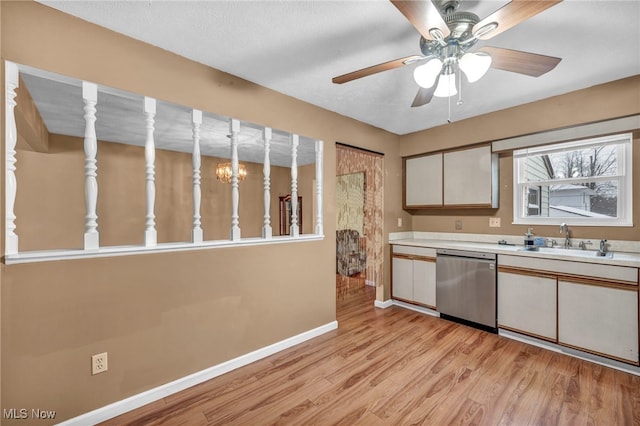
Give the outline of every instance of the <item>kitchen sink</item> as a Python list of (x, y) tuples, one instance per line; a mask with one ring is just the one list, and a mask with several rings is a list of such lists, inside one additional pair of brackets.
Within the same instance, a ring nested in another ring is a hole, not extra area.
[(585, 250), (573, 248), (567, 248), (567, 249), (560, 247), (538, 247), (528, 248), (522, 247), (517, 250), (519, 251), (532, 252), (547, 253), (557, 255), (561, 255), (581, 257), (613, 258), (613, 252), (609, 251), (604, 253), (604, 255), (600, 255), (598, 250)]

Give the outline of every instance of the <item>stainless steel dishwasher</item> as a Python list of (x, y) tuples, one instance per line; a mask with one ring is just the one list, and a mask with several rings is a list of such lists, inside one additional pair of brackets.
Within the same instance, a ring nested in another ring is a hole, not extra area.
[(443, 318), (460, 322), (496, 333), (497, 329), (496, 287), (496, 255), (492, 253), (485, 253), (457, 250), (441, 249), (436, 252), (436, 302), (437, 308)]

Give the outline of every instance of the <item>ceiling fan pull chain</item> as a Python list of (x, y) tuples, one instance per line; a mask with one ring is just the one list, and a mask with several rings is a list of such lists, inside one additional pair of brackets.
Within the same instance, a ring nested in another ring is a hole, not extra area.
[(463, 104), (462, 95), (462, 80), (461, 76), (462, 74), (459, 69), (458, 76), (458, 86), (459, 88), (457, 105), (459, 106)]
[(450, 125), (451, 123), (451, 96), (449, 96), (448, 98), (447, 96), (448, 106), (448, 117), (447, 121)]

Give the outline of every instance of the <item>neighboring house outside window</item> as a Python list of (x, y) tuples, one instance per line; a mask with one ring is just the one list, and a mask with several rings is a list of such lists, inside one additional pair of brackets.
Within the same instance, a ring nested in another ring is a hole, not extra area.
[(514, 224), (556, 224), (561, 221), (576, 225), (597, 226), (632, 226), (632, 134), (623, 134), (585, 140), (562, 143), (514, 151)]
[(528, 193), (527, 216), (541, 216), (541, 203), (542, 205), (541, 199), (542, 187), (538, 186), (536, 187), (532, 186), (528, 186), (527, 189)]

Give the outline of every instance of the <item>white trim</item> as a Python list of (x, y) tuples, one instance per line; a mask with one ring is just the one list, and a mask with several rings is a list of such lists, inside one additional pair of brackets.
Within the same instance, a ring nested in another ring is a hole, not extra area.
[(389, 299), (385, 301), (374, 300), (374, 306), (377, 308), (385, 309), (390, 307), (393, 305), (393, 301), (390, 299)]
[(508, 151), (551, 143), (560, 142), (603, 135), (616, 133), (629, 132), (640, 128), (640, 115), (625, 117), (567, 128), (554, 130), (495, 141), (492, 144), (492, 152)]
[(315, 241), (324, 240), (324, 235), (306, 234), (301, 234), (296, 237), (284, 236), (267, 239), (259, 238), (248, 238), (237, 241), (223, 240), (206, 241), (201, 243), (167, 243), (149, 247), (141, 246), (120, 246), (104, 247), (94, 250), (54, 250), (27, 252), (5, 256), (5, 265), (51, 261), (93, 258), (156, 253), (185, 251), (227, 247), (250, 246), (270, 244)]
[(498, 328), (498, 334), (507, 338), (556, 352), (565, 354), (569, 356), (598, 364), (604, 366), (612, 368), (632, 374), (640, 376), (640, 367), (592, 354), (578, 350), (562, 346), (557, 344), (514, 332)]
[(416, 305), (415, 305), (392, 299), (393, 305), (401, 307), (421, 313), (429, 315), (436, 317), (440, 317), (440, 313), (432, 309)]
[[(633, 148), (633, 137), (632, 133), (626, 133), (597, 138), (587, 139), (568, 143), (564, 142), (538, 148), (518, 150), (513, 152), (513, 224), (520, 225), (557, 225), (561, 222), (576, 226), (605, 226), (628, 227), (633, 226), (633, 190), (633, 170), (632, 166)], [(617, 211), (618, 217), (588, 217), (560, 216), (546, 217), (524, 216), (524, 189), (528, 186), (545, 186), (553, 184), (576, 184), (584, 182), (597, 182), (600, 181), (618, 181)], [(540, 155), (554, 151), (561, 151), (581, 148), (583, 144), (587, 147), (598, 145), (613, 145), (617, 146), (618, 170), (617, 174), (609, 176), (597, 176), (551, 180), (547, 179), (527, 181), (523, 171), (524, 163), (528, 154)]]
[(331, 331), (337, 329), (338, 325), (337, 320), (289, 338), (230, 360), (149, 390), (70, 419), (57, 424), (66, 426), (75, 425), (83, 426), (89, 424), (97, 424), (175, 393), (204, 382), (241, 367)]

